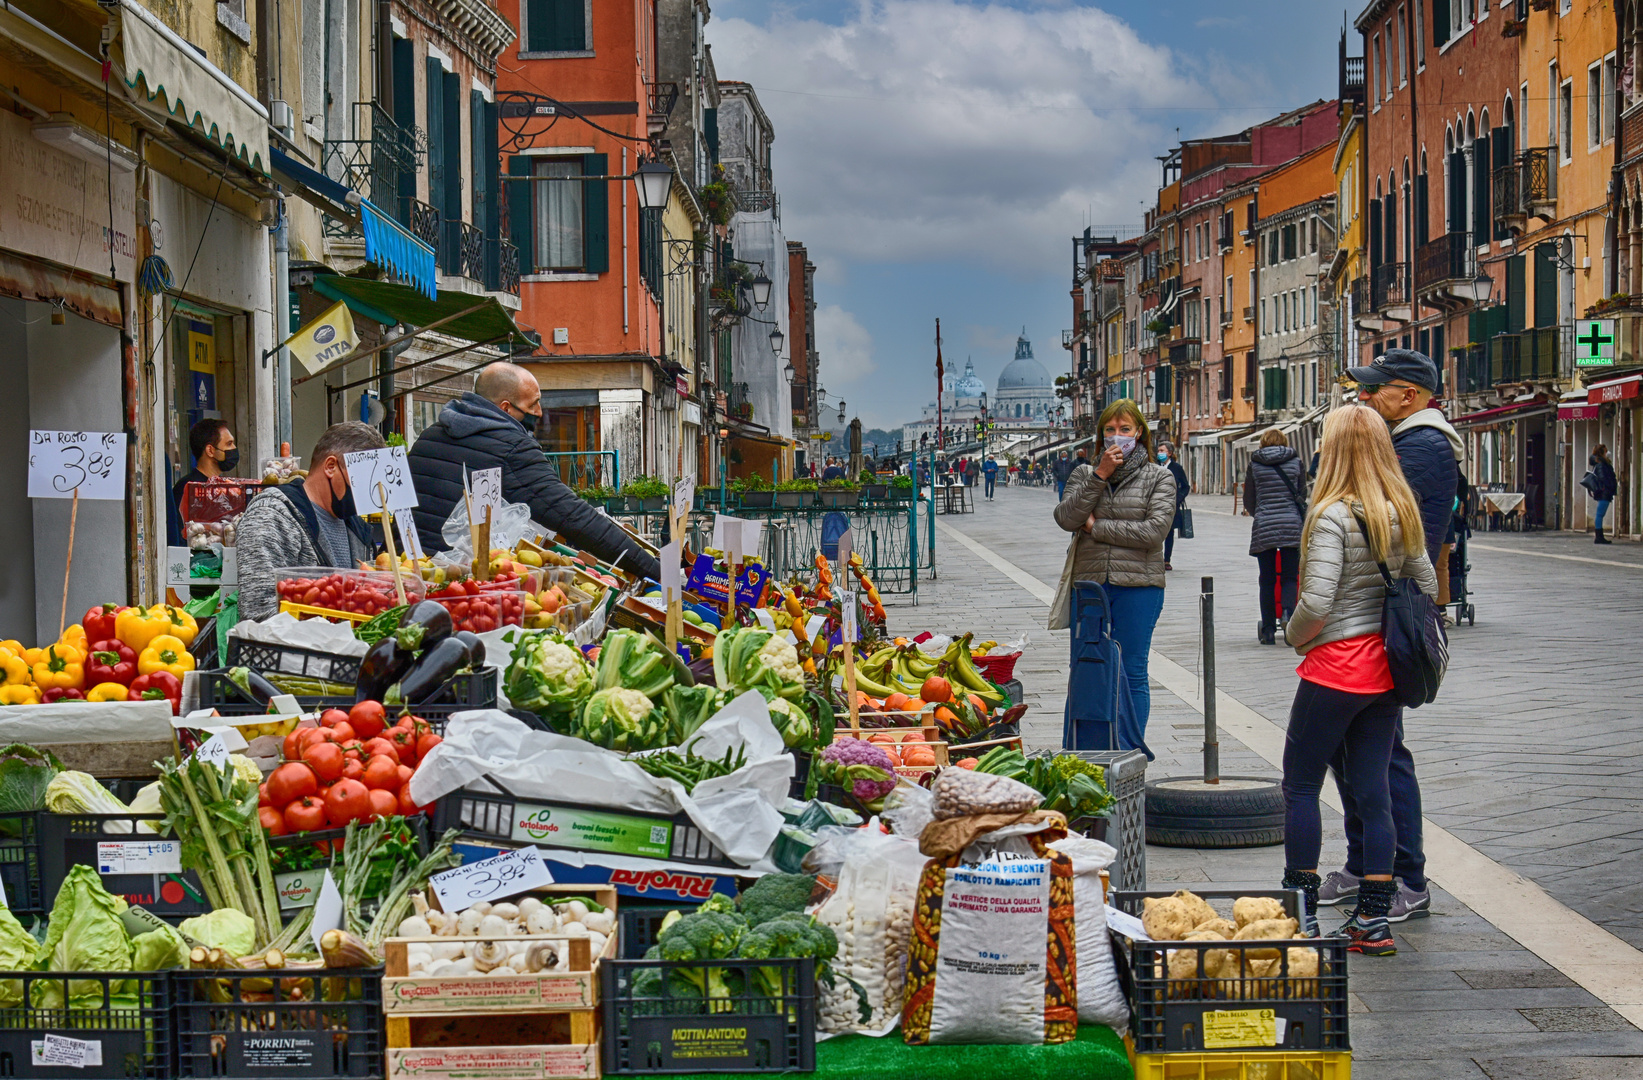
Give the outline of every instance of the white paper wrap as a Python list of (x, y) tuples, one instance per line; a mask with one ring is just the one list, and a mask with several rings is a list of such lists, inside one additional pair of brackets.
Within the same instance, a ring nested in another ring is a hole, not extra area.
[(705, 722), (691, 740), (696, 755), (716, 759), (735, 747), (744, 748), (748, 764), (730, 775), (706, 780), (689, 793), (676, 781), (652, 776), (623, 755), (572, 737), (536, 730), (498, 710), (477, 710), (454, 715), (448, 723), (443, 741), (421, 761), (411, 781), (413, 798), (422, 806), (465, 787), (492, 792), (488, 777), (519, 798), (563, 802), (583, 806), (661, 814), (684, 813), (726, 856), (746, 867), (760, 861), (774, 841), (783, 822), (779, 811), (787, 796), (794, 765), (759, 693), (749, 690)]
[(9, 706), (0, 711), (0, 745), (19, 742), (35, 745), (102, 742), (115, 743), (172, 741), (172, 712), (169, 700), (136, 702), (105, 702), (65, 701), (49, 704)]
[(355, 636), (351, 625), (317, 618), (301, 620), (282, 612), (259, 622), (240, 622), (231, 630), (231, 635), (254, 641), (307, 648), (342, 656), (363, 657), (369, 649), (368, 645)]

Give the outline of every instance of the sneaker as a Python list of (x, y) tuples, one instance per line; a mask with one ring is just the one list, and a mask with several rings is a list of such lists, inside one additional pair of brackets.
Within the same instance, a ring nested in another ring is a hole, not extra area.
[(1429, 890), (1416, 891), (1407, 886), (1399, 879), (1399, 890), (1392, 900), (1391, 906), (1386, 918), (1387, 923), (1396, 923), (1405, 921), (1411, 918), (1425, 918), (1430, 916), (1430, 895)]
[(1371, 956), (1391, 956), (1396, 954), (1396, 946), (1385, 918), (1375, 917), (1367, 919), (1355, 913), (1341, 928), (1341, 933), (1349, 938), (1348, 951)]
[(1319, 891), (1319, 904), (1325, 906), (1334, 906), (1345, 900), (1352, 899), (1358, 895), (1360, 879), (1343, 870), (1330, 872), (1324, 879)]

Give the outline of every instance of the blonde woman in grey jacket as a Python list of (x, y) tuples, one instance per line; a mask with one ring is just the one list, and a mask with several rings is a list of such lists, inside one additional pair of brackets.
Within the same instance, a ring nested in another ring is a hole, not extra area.
[(1318, 795), (1331, 760), (1340, 751), (1347, 783), (1357, 800), (1364, 827), (1364, 870), (1356, 910), (1342, 930), (1352, 940), (1348, 951), (1389, 956), (1397, 950), (1385, 919), (1397, 888), (1392, 876), (1396, 838), (1390, 806), (1388, 767), (1399, 710), (1380, 621), (1385, 590), (1378, 564), (1384, 563), (1393, 577), (1413, 578), (1422, 592), (1435, 597), (1438, 583), (1426, 551), (1418, 504), (1401, 471), (1385, 424), (1373, 410), (1354, 405), (1336, 409), (1325, 422), (1316, 484), (1302, 534), (1299, 600), (1287, 627), (1287, 640), (1304, 658), (1297, 671), (1301, 679), (1291, 711), (1284, 755), (1286, 887), (1305, 891), (1308, 929), (1315, 929), (1321, 835)]
[(1106, 446), (1093, 465), (1080, 465), (1070, 475), (1054, 514), (1057, 525), (1073, 535), (1057, 596), (1052, 606), (1049, 629), (1069, 627), (1071, 587), (1074, 581), (1092, 581), (1103, 585), (1112, 614), (1111, 634), (1119, 644), (1138, 729), (1143, 735), (1150, 710), (1148, 659), (1152, 634), (1162, 609), (1165, 579), (1163, 544), (1176, 515), (1175, 482), (1169, 469), (1152, 460), (1151, 435), (1136, 403), (1126, 398), (1107, 406), (1097, 422)]

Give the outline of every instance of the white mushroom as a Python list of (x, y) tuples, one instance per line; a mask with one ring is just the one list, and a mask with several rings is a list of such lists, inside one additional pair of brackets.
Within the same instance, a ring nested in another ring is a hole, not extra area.
[(586, 904), (579, 900), (572, 900), (563, 906), (568, 918), (577, 922), (582, 922), (589, 912)]
[(503, 965), (491, 970), (489, 974), (494, 977), (505, 976), (513, 976), (520, 973), (510, 965)]
[(510, 921), (517, 920), (519, 913), (519, 909), (517, 905), (505, 902), (492, 905), (488, 914)]
[(513, 964), (520, 970), (533, 973), (551, 969), (557, 965), (560, 953), (548, 942), (533, 942), (526, 950), (523, 964)]
[(490, 938), (508, 937), (513, 931), (513, 925), (511, 921), (493, 914), (486, 914), (481, 920), (478, 926), (478, 936)]
[(446, 927), (455, 922), (454, 918), (445, 912), (427, 908), (424, 904), (424, 910), (420, 913), (422, 917), (429, 926), (434, 934), (442, 934), (447, 933)]
[(417, 891), (411, 898), (415, 914), (424, 917), (428, 915), (430, 908), (423, 893)]
[(421, 937), (432, 936), (432, 927), (424, 917), (414, 915), (403, 919), (398, 928), (398, 937)]
[(477, 933), (485, 914), (478, 910), (477, 906), (463, 911), (458, 918), (457, 923), (458, 927), (457, 933), (463, 936), (471, 936)]
[(433, 943), (430, 948), (433, 956), (436, 960), (454, 960), (460, 958), (466, 954), (466, 947), (459, 941)]
[(472, 960), (475, 970), (482, 972), (489, 972), (504, 965), (508, 958), (506, 946), (502, 943), (497, 941), (483, 941), (476, 944)]
[(471, 957), (465, 957), (451, 961), (452, 969), (446, 973), (452, 975), (471, 975), (476, 973), (475, 960)]
[(590, 912), (581, 919), (582, 925), (587, 927), (589, 931), (608, 936), (611, 932), (614, 924), (613, 917), (610, 911)]
[(568, 937), (587, 937), (591, 936), (588, 928), (583, 924), (579, 922), (565, 922), (560, 929), (560, 933)]
[(553, 911), (545, 906), (540, 906), (525, 916), (525, 923), (528, 933), (535, 935), (554, 934), (560, 930), (560, 921)]
[(520, 900), (517, 905), (519, 918), (528, 919), (535, 912), (543, 909), (545, 905), (537, 898), (528, 896)]
[(426, 974), (432, 977), (452, 976), (459, 973), (456, 969), (457, 961), (445, 959), (435, 961), (427, 967)]
[(487, 901), (481, 901), (474, 904), (469, 910), (476, 910), (482, 915), (490, 913), (492, 905)]
[(595, 931), (591, 931), (587, 934), (590, 940), (590, 949), (592, 957), (598, 957), (603, 953), (607, 939), (606, 935)]

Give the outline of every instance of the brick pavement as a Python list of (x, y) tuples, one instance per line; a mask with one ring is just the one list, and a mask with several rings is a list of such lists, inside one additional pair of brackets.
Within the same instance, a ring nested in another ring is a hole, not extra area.
[[(1426, 816), (1632, 944), (1643, 943), (1643, 892), (1636, 855), (1643, 846), (1643, 791), (1637, 784), (1639, 717), (1627, 706), (1640, 675), (1623, 664), (1625, 614), (1643, 597), (1643, 547), (1600, 547), (1560, 534), (1481, 534), (1475, 538), (1472, 581), (1479, 625), (1452, 631), (1452, 664), (1441, 700), (1409, 716), (1408, 735), (1422, 781)], [(1630, 1023), (1439, 888), (1433, 890), (1434, 917), (1399, 926), (1400, 955), (1390, 960), (1353, 958), (1354, 1051), (1360, 1076), (1420, 1080), (1486, 1076), (1494, 1080), (1616, 1080), (1643, 1076), (1643, 1036)], [(1215, 576), (1218, 686), (1268, 718), (1283, 722), (1295, 688), (1293, 652), (1255, 643), (1255, 563), (1247, 554), (1248, 519), (1231, 515), (1230, 499), (1194, 499), (1197, 539), (1179, 541), (1154, 648), (1189, 670), (1197, 671), (1199, 575)], [(893, 630), (970, 630), (1002, 640), (1028, 633), (1031, 645), (1017, 669), (1030, 705), (1023, 736), (1033, 747), (1058, 745), (1065, 694), (1067, 635), (1043, 630), (1046, 606), (982, 558), (938, 533), (938, 578), (921, 580), (919, 602), (886, 597)], [(1053, 490), (1001, 488), (994, 503), (979, 500), (975, 514), (939, 518), (1053, 589), (1063, 562), (1066, 538), (1049, 519)], [(1268, 888), (1282, 873), (1281, 847), (1230, 852), (1148, 848), (1148, 869), (1152, 887), (1205, 883)], [(1189, 774), (1201, 767), (1202, 722), (1197, 711), (1154, 681), (1148, 740), (1157, 755), (1148, 776)], [(1266, 761), (1222, 732), (1222, 772), (1274, 775)], [(1324, 866), (1340, 865), (1339, 816), (1326, 807)]]

